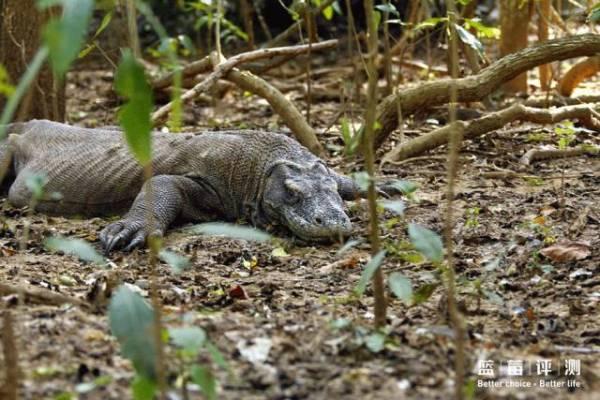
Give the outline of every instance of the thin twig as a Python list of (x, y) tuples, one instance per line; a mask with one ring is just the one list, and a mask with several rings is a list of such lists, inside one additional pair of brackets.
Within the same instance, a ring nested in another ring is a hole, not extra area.
[[(220, 63), (208, 77), (184, 93), (181, 97), (181, 102), (185, 103), (190, 101), (202, 93), (210, 90), (216, 82), (238, 65), (242, 63), (256, 60), (290, 54), (295, 54), (302, 53), (310, 49), (315, 50), (320, 50), (333, 47), (337, 44), (337, 40), (330, 40), (324, 42), (307, 45), (291, 46), (266, 49), (260, 49), (239, 54), (228, 59)], [(172, 108), (173, 101), (163, 106), (153, 113), (152, 117), (152, 121), (157, 124), (165, 120), (168, 116)]]
[(47, 289), (21, 286), (15, 286), (4, 283), (0, 283), (0, 296), (17, 295), (21, 297), (26, 301), (33, 302), (31, 303), (59, 306), (65, 304), (72, 304), (86, 309), (90, 307), (88, 303), (79, 299), (59, 293), (51, 291)]
[[(379, 234), (379, 229), (377, 203), (377, 193), (375, 185), (375, 167), (373, 143), (375, 127), (375, 117), (377, 101), (377, 84), (378, 80), (376, 62), (378, 43), (377, 30), (373, 10), (374, 6), (372, 0), (365, 0), (364, 4), (368, 27), (368, 48), (367, 67), (368, 83), (367, 106), (365, 113), (365, 130), (362, 139), (363, 152), (365, 159), (365, 166), (369, 177), (368, 196), (370, 227), (370, 234), (371, 252), (373, 257), (379, 253), (381, 246)], [(386, 315), (387, 303), (383, 270), (383, 266), (379, 266), (373, 276), (373, 289), (375, 301), (374, 307), (375, 321), (375, 327), (382, 328), (386, 323)]]
[[(458, 310), (455, 283), (456, 277), (455, 271), (453, 230), (454, 224), (453, 205), (456, 182), (459, 169), (459, 158), (463, 132), (460, 127), (450, 134), (450, 141), (448, 150), (446, 204), (444, 223), (444, 232), (447, 266), (446, 270), (448, 310), (454, 331), (455, 355), (454, 365), (455, 369), (454, 390), (456, 400), (462, 400), (465, 375), (465, 335), (464, 318)], [(456, 14), (455, 3), (451, 0), (446, 0), (448, 20), (449, 48), (449, 54), (452, 82), (450, 86), (449, 119), (451, 123), (456, 121), (456, 108), (458, 93), (456, 82), (458, 75), (458, 40), (455, 28)]]
[(11, 311), (5, 310), (2, 314), (2, 328), (0, 335), (2, 345), (4, 362), (6, 370), (5, 373), (5, 382), (4, 387), (0, 391), (0, 395), (7, 400), (16, 400), (19, 398), (18, 391), (20, 384), (21, 373), (18, 361), (18, 349), (14, 332), (14, 324)]

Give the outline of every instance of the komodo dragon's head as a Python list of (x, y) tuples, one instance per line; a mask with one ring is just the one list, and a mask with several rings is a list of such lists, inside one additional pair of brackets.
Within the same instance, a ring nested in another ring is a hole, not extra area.
[(350, 235), (352, 228), (350, 220), (344, 210), (344, 203), (337, 190), (337, 183), (323, 163), (319, 161), (306, 165), (302, 165), (288, 161), (283, 161), (274, 165), (267, 177), (262, 198), (262, 208), (269, 219), (275, 220), (286, 226), (297, 236), (307, 241), (325, 241), (335, 239)]

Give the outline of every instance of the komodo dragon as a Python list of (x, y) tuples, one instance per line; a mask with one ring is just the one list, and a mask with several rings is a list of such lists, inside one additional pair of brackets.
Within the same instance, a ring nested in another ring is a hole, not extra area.
[[(130, 208), (124, 218), (107, 226), (98, 235), (106, 253), (118, 249), (130, 250), (143, 245), (149, 234), (162, 235), (176, 221), (247, 220), (259, 227), (274, 224), (283, 225), (303, 240), (316, 241), (350, 235), (352, 229), (351, 222), (344, 210), (343, 199), (352, 200), (362, 194), (352, 179), (338, 174), (298, 143), (282, 134), (254, 131), (232, 131), (197, 134), (174, 134), (155, 132), (153, 136), (153, 177), (144, 184), (142, 168), (131, 155), (121, 133), (115, 129), (87, 129), (44, 120), (33, 121), (8, 125), (9, 140), (0, 143), (0, 163), (9, 166), (9, 182), (8, 201), (18, 208), (28, 205), (32, 195), (25, 182), (30, 174), (43, 174), (47, 177), (46, 193), (59, 192), (61, 199), (43, 198), (37, 205), (36, 210), (54, 215), (96, 215), (119, 214)], [(145, 229), (149, 186), (151, 184), (153, 227)]]

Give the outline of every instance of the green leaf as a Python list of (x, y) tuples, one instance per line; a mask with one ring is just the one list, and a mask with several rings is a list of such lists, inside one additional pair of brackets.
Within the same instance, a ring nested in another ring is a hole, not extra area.
[(381, 13), (376, 11), (377, 12), (373, 12), (373, 18), (374, 24), (376, 28), (376, 30), (378, 29), (381, 21), (382, 17)]
[(195, 55), (196, 53), (196, 49), (191, 39), (188, 35), (178, 35), (177, 39), (178, 39), (179, 42), (188, 53), (187, 55)]
[(348, 241), (336, 252), (336, 256), (339, 256), (343, 254), (354, 247), (363, 242), (363, 240), (359, 239), (353, 239)]
[(330, 325), (332, 329), (339, 330), (346, 328), (350, 326), (351, 326), (351, 320), (346, 318), (338, 318), (330, 322)]
[(384, 200), (380, 202), (384, 209), (386, 209), (398, 215), (403, 215), (406, 207), (404, 202), (400, 200)]
[(163, 249), (159, 253), (160, 259), (166, 263), (172, 268), (175, 273), (180, 273), (189, 267), (190, 261), (188, 257), (179, 254), (175, 252)]
[(193, 382), (197, 384), (201, 388), (205, 398), (209, 400), (216, 399), (216, 381), (212, 373), (209, 368), (202, 366), (197, 365), (193, 365), (190, 372), (191, 378)]
[(595, 4), (590, 13), (588, 17), (588, 20), (592, 22), (596, 22), (600, 21), (600, 3), (596, 3), (598, 4)]
[(25, 184), (28, 190), (31, 192), (33, 199), (37, 200), (41, 200), (44, 195), (44, 189), (48, 182), (48, 179), (45, 173), (29, 173), (25, 178)]
[(377, 353), (384, 349), (386, 336), (382, 333), (376, 332), (369, 335), (365, 338), (365, 344), (368, 349), (373, 353)]
[(105, 14), (98, 28), (94, 34), (94, 38), (98, 37), (107, 27), (113, 18), (114, 10), (111, 10)]
[(123, 52), (122, 60), (118, 67), (115, 78), (116, 91), (128, 101), (120, 108), (118, 114), (119, 121), (124, 129), (126, 139), (132, 153), (143, 166), (150, 162), (152, 157), (151, 144), (151, 137), (152, 123), (150, 117), (153, 106), (153, 99), (152, 90), (146, 79), (143, 68), (137, 61), (129, 49)]
[(439, 284), (437, 283), (426, 283), (417, 288), (413, 295), (412, 302), (413, 305), (417, 305), (422, 303), (428, 300), (431, 296)]
[(365, 290), (368, 283), (372, 278), (375, 272), (381, 265), (385, 257), (385, 251), (381, 250), (374, 256), (371, 259), (367, 264), (364, 269), (360, 279), (354, 291), (358, 296), (362, 296)]
[(398, 16), (399, 16), (399, 13), (395, 6), (391, 3), (386, 3), (388, 4), (384, 4), (376, 5), (375, 8), (383, 12), (387, 12), (388, 14), (392, 14)]
[(15, 87), (10, 83), (10, 78), (5, 68), (1, 63), (0, 66), (0, 95), (7, 97), (11, 96), (14, 92), (15, 91)]
[(75, 397), (74, 396), (72, 393), (68, 392), (62, 392), (53, 397), (53, 400), (71, 400)]
[(349, 145), (352, 139), (352, 135), (348, 119), (346, 117), (342, 117), (341, 120), (341, 128), (342, 138), (344, 142), (345, 145)]
[(155, 382), (145, 377), (140, 375), (136, 375), (131, 385), (134, 400), (154, 400), (154, 397), (157, 390), (157, 386)]
[(207, 223), (195, 225), (186, 230), (195, 234), (218, 236), (223, 236), (234, 239), (262, 242), (268, 241), (272, 239), (271, 235), (265, 232), (255, 228), (226, 223), (214, 222), (216, 223)]
[(338, 2), (337, 0), (333, 2), (332, 6), (334, 10), (338, 15), (343, 16), (344, 14), (340, 6), (339, 1)]
[(455, 23), (455, 27), (457, 31), (458, 35), (462, 42), (477, 51), (480, 56), (484, 56), (484, 49), (482, 43), (472, 34), (461, 26)]
[(212, 342), (208, 341), (207, 340), (206, 346), (205, 344), (206, 349), (210, 355), (213, 362), (223, 369), (229, 371), (229, 366), (227, 362), (222, 354), (219, 350)]
[(204, 330), (198, 327), (190, 326), (192, 327), (185, 327), (169, 328), (169, 335), (174, 345), (184, 349), (191, 354), (197, 354), (206, 341), (206, 334)]
[(99, 26), (90, 41), (92, 43), (85, 45), (87, 46), (78, 53), (78, 58), (83, 58), (89, 54), (98, 44), (96, 40), (100, 34), (104, 31), (109, 24), (112, 19), (114, 12), (114, 8), (105, 14)]
[(411, 223), (408, 227), (408, 233), (411, 242), (416, 249), (428, 259), (432, 262), (439, 263), (443, 260), (443, 248), (442, 241), (439, 235), (433, 231), (416, 224)]
[(385, 185), (395, 189), (404, 194), (407, 195), (414, 193), (418, 188), (418, 185), (410, 181), (406, 180), (394, 180), (390, 182)]
[(351, 155), (355, 153), (360, 143), (360, 139), (361, 135), (358, 133), (354, 134), (351, 127), (348, 119), (344, 117), (341, 120), (341, 128), (342, 138), (344, 142), (344, 151), (346, 155)]
[(354, 181), (361, 191), (365, 192), (367, 191), (369, 186), (370, 178), (368, 173), (364, 171), (360, 171), (353, 174), (352, 173), (352, 177)]
[(475, 399), (475, 397), (477, 390), (477, 380), (474, 378), (470, 378), (465, 381), (463, 389), (464, 397), (466, 400), (470, 400)]
[(500, 29), (495, 27), (490, 27), (483, 24), (479, 18), (475, 18), (471, 19), (467, 18), (465, 20), (465, 29), (474, 29), (479, 37), (483, 37), (491, 39), (500, 39)]
[(123, 355), (131, 361), (139, 375), (154, 381), (155, 375), (156, 346), (153, 337), (154, 311), (139, 294), (135, 293), (125, 285), (121, 285), (111, 300), (108, 313), (110, 326), (112, 333), (120, 343)]
[(447, 18), (437, 17), (433, 17), (425, 20), (415, 26), (414, 30), (416, 31), (421, 29), (433, 27), (437, 25), (439, 23), (447, 21)]
[(73, 60), (77, 57), (86, 35), (90, 18), (94, 8), (94, 4), (93, 0), (62, 0), (58, 1), (41, 1), (37, 4), (43, 8), (59, 4), (62, 6), (62, 17), (59, 19), (53, 19), (48, 22), (43, 30), (43, 38), (45, 43), (49, 50), (49, 56), (51, 65), (56, 75), (63, 76), (67, 71)]
[(332, 6), (331, 5), (326, 7), (322, 10), (322, 14), (327, 21), (329, 21), (333, 18), (334, 10)]
[(45, 240), (44, 243), (45, 248), (52, 252), (60, 251), (66, 254), (74, 255), (83, 261), (90, 262), (99, 265), (106, 265), (106, 261), (104, 259), (94, 248), (94, 247), (84, 240), (80, 239), (57, 236), (58, 237), (51, 237)]
[(277, 247), (272, 250), (271, 255), (274, 257), (288, 257), (290, 256), (283, 247)]
[(413, 291), (412, 284), (409, 278), (402, 274), (397, 272), (393, 272), (389, 277), (389, 287), (393, 294), (401, 300), (407, 305), (411, 305), (413, 298)]

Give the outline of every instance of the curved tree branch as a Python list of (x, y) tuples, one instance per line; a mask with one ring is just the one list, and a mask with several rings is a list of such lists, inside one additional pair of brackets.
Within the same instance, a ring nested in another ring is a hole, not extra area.
[[(503, 83), (512, 79), (521, 73), (540, 65), (555, 61), (584, 56), (592, 56), (600, 52), (600, 35), (594, 34), (585, 34), (552, 40), (535, 45), (504, 57), (482, 70), (478, 74), (456, 80), (458, 95), (457, 101), (462, 102), (478, 101), (491, 93)], [(449, 102), (451, 79), (446, 79), (413, 86), (405, 89), (396, 94), (386, 97), (378, 106), (377, 120), (382, 127), (378, 129), (375, 145), (380, 146), (397, 126), (398, 120), (397, 115), (398, 103), (405, 116), (409, 115), (418, 110)]]
[[(256, 60), (291, 54), (298, 54), (306, 52), (312, 47), (312, 50), (321, 50), (337, 46), (337, 41), (335, 39), (309, 45), (302, 45), (263, 49), (256, 50), (239, 54), (232, 57), (222, 62), (214, 68), (214, 71), (198, 84), (184, 93), (181, 97), (182, 103), (189, 102), (200, 94), (209, 91), (217, 81), (223, 77), (236, 66), (240, 64)], [(152, 120), (155, 125), (165, 120), (171, 111), (173, 103), (171, 102), (157, 109), (152, 115)], [(194, 70), (204, 67), (204, 59), (198, 62), (198, 65), (194, 66)]]
[(267, 100), (273, 109), (283, 120), (293, 133), (296, 139), (313, 153), (319, 156), (323, 156), (325, 152), (317, 138), (314, 130), (307, 122), (295, 105), (291, 102), (277, 89), (261, 78), (248, 71), (240, 71), (234, 68), (225, 78), (234, 83), (243, 90), (253, 93)]

